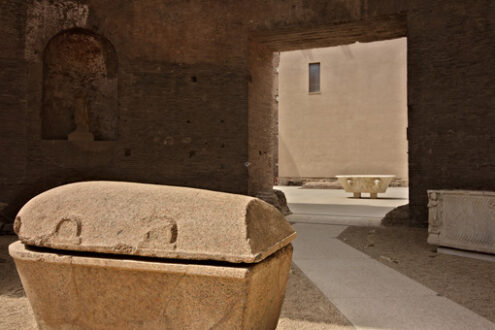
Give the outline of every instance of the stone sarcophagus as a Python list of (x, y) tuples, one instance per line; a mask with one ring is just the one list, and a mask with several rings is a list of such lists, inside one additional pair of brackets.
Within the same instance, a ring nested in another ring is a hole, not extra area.
[(15, 230), (20, 239), (8, 248), (14, 260), (40, 329), (275, 329), (283, 300), (291, 262), (292, 250), (291, 242), (297, 235), (278, 210), (266, 203), (251, 197), (187, 188), (120, 182), (83, 182), (58, 187), (36, 196), (21, 209), (15, 221)]
[(436, 245), (479, 252), (495, 254), (495, 192), (479, 191), (453, 190), (428, 190), (429, 226), (428, 243)]

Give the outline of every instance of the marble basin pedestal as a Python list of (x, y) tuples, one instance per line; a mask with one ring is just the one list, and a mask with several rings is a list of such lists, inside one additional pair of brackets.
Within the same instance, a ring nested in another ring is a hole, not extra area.
[(355, 198), (361, 198), (361, 193), (370, 193), (370, 198), (375, 199), (378, 197), (378, 193), (385, 193), (390, 183), (396, 175), (337, 175), (339, 182), (342, 186), (346, 192), (352, 192)]
[(292, 253), (291, 241), (295, 238), (295, 232), (282, 215), (274, 207), (255, 198), (196, 189), (121, 182), (85, 182), (58, 187), (35, 197), (23, 207), (16, 218), (15, 229), (21, 240), (9, 245), (9, 251), (14, 260), (40, 329), (276, 329), (290, 269)]

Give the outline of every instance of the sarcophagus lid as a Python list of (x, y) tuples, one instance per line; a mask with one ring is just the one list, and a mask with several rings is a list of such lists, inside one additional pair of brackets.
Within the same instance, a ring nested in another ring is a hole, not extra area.
[(21, 241), (27, 245), (63, 250), (155, 257), (171, 259), (206, 260), (226, 261), (236, 263), (257, 263), (290, 243), (297, 234), (276, 208), (256, 198), (245, 196), (191, 188), (124, 182), (94, 181), (69, 184), (49, 190), (33, 198), (21, 209), (16, 218), (14, 227)]

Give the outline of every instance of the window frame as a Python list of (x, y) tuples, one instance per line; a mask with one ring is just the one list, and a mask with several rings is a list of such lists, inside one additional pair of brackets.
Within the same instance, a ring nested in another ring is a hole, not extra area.
[[(310, 62), (312, 63), (308, 63), (308, 93), (311, 94), (320, 94), (321, 92), (321, 62)], [(311, 69), (313, 68), (317, 68), (317, 71)]]

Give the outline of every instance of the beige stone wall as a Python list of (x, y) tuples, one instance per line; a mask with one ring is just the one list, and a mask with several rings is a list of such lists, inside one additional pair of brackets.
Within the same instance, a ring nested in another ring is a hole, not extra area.
[[(405, 38), (369, 43), (358, 43), (335, 47), (283, 52), (280, 57), (279, 76), (279, 178), (333, 177), (339, 174), (393, 174), (406, 181), (408, 176), (407, 155), (407, 42)], [(321, 78), (320, 93), (308, 93), (308, 63), (320, 62)]]

